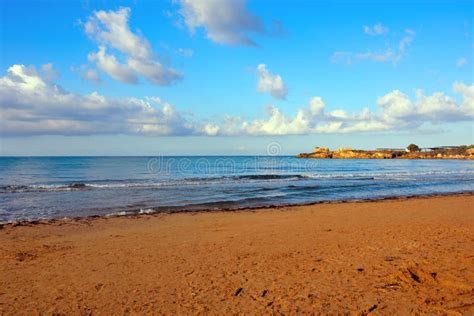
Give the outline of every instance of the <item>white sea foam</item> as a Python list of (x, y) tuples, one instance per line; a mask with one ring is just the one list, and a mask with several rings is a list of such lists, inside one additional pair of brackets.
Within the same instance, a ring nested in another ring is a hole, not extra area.
[(140, 209), (139, 214), (151, 214), (156, 212), (155, 210), (151, 209)]
[(352, 180), (369, 180), (392, 181), (411, 181), (426, 177), (444, 177), (454, 175), (461, 176), (470, 176), (474, 175), (474, 170), (461, 170), (452, 171), (442, 170), (413, 171), (415, 172), (392, 170), (387, 171), (357, 172), (352, 173), (339, 171), (333, 172), (310, 172), (295, 174), (259, 173), (255, 174), (229, 175), (216, 176), (167, 179), (157, 179), (153, 181), (135, 181), (107, 182), (101, 183), (93, 182), (61, 184), (42, 184), (20, 185), (5, 185), (0, 187), (0, 193), (44, 192), (61, 192), (100, 189), (114, 189), (139, 188), (148, 189), (177, 186), (190, 186), (235, 183), (248, 183), (294, 181), (317, 179)]
[(123, 216), (132, 215), (133, 213), (126, 211), (120, 211), (111, 213), (105, 215), (106, 217)]

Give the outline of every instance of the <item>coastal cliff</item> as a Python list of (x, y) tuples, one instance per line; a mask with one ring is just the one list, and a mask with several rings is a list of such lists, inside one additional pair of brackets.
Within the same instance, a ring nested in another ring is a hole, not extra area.
[(465, 159), (474, 160), (474, 148), (471, 146), (463, 146), (448, 148), (434, 148), (424, 151), (420, 149), (415, 145), (417, 150), (393, 150), (389, 149), (371, 150), (355, 150), (351, 148), (340, 148), (332, 152), (329, 148), (323, 147), (315, 147), (314, 151), (310, 153), (301, 153), (296, 157), (303, 158), (341, 159)]

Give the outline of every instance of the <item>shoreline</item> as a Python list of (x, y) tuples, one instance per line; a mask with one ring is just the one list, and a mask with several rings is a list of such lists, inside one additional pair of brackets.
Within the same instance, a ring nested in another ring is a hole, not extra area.
[(265, 209), (255, 211), (174, 213), (144, 216), (80, 219), (76, 221), (58, 221), (45, 225), (6, 226), (0, 233), (0, 314), (32, 313), (36, 314), (147, 313), (171, 314), (302, 313), (320, 312), (324, 314), (359, 313), (407, 314), (474, 313), (474, 211), (474, 194), (363, 202), (333, 203)]
[(68, 217), (25, 220), (21, 220), (6, 222), (0, 222), (0, 231), (5, 228), (10, 227), (42, 225), (54, 224), (58, 222), (75, 222), (85, 220), (93, 220), (103, 218), (135, 218), (145, 216), (154, 216), (180, 214), (220, 213), (221, 212), (227, 213), (236, 212), (256, 212), (271, 209), (275, 209), (310, 206), (329, 204), (358, 203), (373, 203), (387, 201), (391, 201), (415, 199), (427, 199), (435, 197), (464, 196), (474, 196), (474, 191), (463, 191), (465, 192), (447, 193), (440, 193), (413, 195), (390, 196), (388, 197), (361, 199), (333, 200), (321, 201), (306, 203), (273, 205), (249, 207), (212, 209), (193, 209), (173, 210), (169, 211), (165, 210), (153, 210), (153, 208), (148, 208), (144, 213), (142, 209), (123, 211), (127, 213), (123, 214), (112, 213), (101, 215), (95, 215)]

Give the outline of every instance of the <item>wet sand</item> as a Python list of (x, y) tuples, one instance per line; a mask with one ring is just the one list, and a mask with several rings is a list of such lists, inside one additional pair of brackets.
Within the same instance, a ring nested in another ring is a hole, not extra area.
[(57, 221), (53, 223), (21, 226), (5, 225), (0, 231), (0, 314), (63, 313), (69, 314), (166, 313), (200, 313), (213, 314), (236, 313), (289, 313), (304, 312), (374, 314), (439, 313), (474, 314), (474, 195), (466, 195), (352, 203), (323, 204), (248, 211), (171, 214)]

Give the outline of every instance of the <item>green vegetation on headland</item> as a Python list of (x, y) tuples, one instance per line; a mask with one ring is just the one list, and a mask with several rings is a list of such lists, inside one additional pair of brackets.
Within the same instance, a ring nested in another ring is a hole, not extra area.
[(447, 146), (427, 148), (421, 148), (414, 144), (409, 144), (406, 149), (380, 148), (373, 150), (355, 150), (351, 148), (340, 148), (334, 151), (324, 147), (315, 147), (314, 151), (310, 153), (301, 153), (296, 157), (303, 158), (343, 159), (467, 159), (474, 160), (474, 145), (464, 146)]

